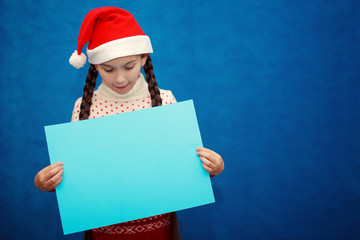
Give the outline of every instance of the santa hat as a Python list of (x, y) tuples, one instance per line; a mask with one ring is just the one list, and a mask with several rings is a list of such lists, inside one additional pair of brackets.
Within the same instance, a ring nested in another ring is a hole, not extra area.
[(90, 64), (100, 64), (113, 59), (126, 56), (150, 53), (154, 52), (153, 51), (149, 37), (143, 32), (131, 13), (122, 9), (115, 7), (100, 7), (92, 10), (86, 15), (81, 27), (78, 40), (77, 50), (72, 55), (69, 60), (70, 64), (79, 69), (85, 65), (86, 61), (86, 57), (82, 50), (83, 47), (88, 41), (87, 52)]

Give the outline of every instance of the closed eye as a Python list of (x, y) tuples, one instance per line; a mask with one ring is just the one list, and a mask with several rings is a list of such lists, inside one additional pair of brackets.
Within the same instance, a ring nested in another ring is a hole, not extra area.
[(129, 66), (131, 67), (127, 66), (125, 68), (126, 70), (130, 70), (134, 68), (134, 66)]

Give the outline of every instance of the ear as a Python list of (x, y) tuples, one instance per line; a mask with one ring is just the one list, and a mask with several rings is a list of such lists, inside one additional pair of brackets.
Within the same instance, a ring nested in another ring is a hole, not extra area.
[(148, 54), (142, 54), (141, 57), (141, 66), (143, 67), (145, 64), (148, 57)]
[(96, 70), (98, 71), (98, 65), (94, 65)]

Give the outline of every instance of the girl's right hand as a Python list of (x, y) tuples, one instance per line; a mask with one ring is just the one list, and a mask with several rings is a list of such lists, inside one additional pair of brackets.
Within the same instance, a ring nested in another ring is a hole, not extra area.
[(62, 174), (64, 173), (63, 169), (63, 165), (62, 161), (57, 163), (53, 164), (46, 167), (45, 168), (38, 172), (34, 180), (35, 186), (39, 189), (43, 191), (51, 191), (53, 190), (59, 185), (63, 178), (62, 179)]

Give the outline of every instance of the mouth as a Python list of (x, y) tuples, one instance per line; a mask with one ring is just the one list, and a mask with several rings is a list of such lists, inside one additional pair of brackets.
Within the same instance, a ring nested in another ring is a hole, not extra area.
[(121, 87), (115, 86), (117, 89), (125, 89), (129, 84), (124, 85), (126, 86), (119, 86)]

